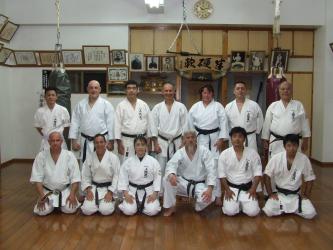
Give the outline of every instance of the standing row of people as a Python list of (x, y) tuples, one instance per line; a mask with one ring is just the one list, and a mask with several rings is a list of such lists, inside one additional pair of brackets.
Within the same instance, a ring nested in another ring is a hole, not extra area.
[[(256, 162), (256, 169), (261, 168), (258, 162), (256, 135), (260, 133), (263, 120), (263, 116), (258, 104), (246, 98), (246, 85), (242, 82), (236, 82), (234, 90), (236, 99), (227, 105), (225, 111), (221, 104), (214, 101), (214, 90), (209, 84), (200, 89), (201, 101), (193, 105), (188, 114), (184, 105), (174, 100), (174, 92), (172, 84), (164, 84), (163, 91), (165, 101), (160, 103), (150, 112), (148, 105), (137, 97), (138, 85), (133, 81), (127, 82), (126, 89), (127, 97), (119, 104), (114, 112), (111, 104), (99, 96), (100, 88), (98, 81), (91, 81), (88, 85), (88, 98), (81, 101), (75, 108), (72, 115), (72, 121), (69, 136), (72, 140), (72, 150), (81, 150), (81, 159), (83, 164), (82, 179), (84, 175), (85, 163), (94, 159), (101, 162), (100, 156), (96, 155), (98, 146), (93, 143), (96, 134), (106, 136), (105, 147), (109, 150), (113, 150), (113, 141), (116, 140), (119, 154), (123, 163), (121, 170), (128, 169), (127, 176), (131, 173), (136, 178), (142, 178), (131, 171), (131, 166), (142, 166), (144, 179), (149, 175), (151, 168), (155, 169), (155, 175), (166, 176), (168, 181), (164, 180), (164, 205), (169, 211), (166, 215), (173, 213), (175, 199), (173, 197), (175, 190), (171, 191), (170, 186), (179, 185), (186, 187), (182, 192), (202, 200), (207, 204), (198, 206), (197, 210), (201, 210), (209, 204), (211, 199), (217, 197), (217, 204), (221, 201), (220, 177), (225, 194), (223, 210), (228, 215), (226, 205), (229, 199), (233, 199), (231, 187), (241, 190), (245, 188), (243, 184), (248, 184), (246, 192), (253, 187), (249, 183), (238, 183), (242, 178), (230, 181), (224, 179), (228, 175), (220, 169), (221, 156), (225, 162), (235, 169), (239, 166), (244, 153), (250, 156), (250, 160), (246, 158), (245, 165), (246, 171), (250, 168), (251, 162)], [(292, 112), (290, 117), (279, 110), (268, 108), (264, 128), (274, 128), (273, 123), (278, 128), (279, 117), (285, 116), (282, 120), (281, 125), (285, 126), (285, 134), (268, 132), (274, 136), (270, 144), (282, 142), (284, 137), (291, 118), (291, 125), (295, 134), (303, 133), (307, 137), (305, 112), (300, 103), (295, 103), (290, 99), (286, 104), (281, 94), (281, 104)], [(156, 190), (151, 193), (146, 191), (148, 183), (125, 182), (121, 187), (121, 180), (127, 179), (120, 170), (119, 177), (119, 188), (124, 191), (124, 201), (119, 207), (124, 212), (137, 210), (144, 211), (145, 207), (138, 207), (138, 201), (156, 201)], [(236, 151), (234, 145), (227, 150), (223, 151), (226, 147), (226, 142), (229, 138), (228, 132), (235, 127), (241, 127), (242, 131), (235, 134), (242, 134), (244, 140), (242, 146), (248, 140), (246, 150), (232, 160)], [(142, 163), (147, 152), (141, 148), (141, 157), (135, 146), (134, 140), (139, 143), (147, 145), (145, 137), (151, 138), (153, 148), (158, 154), (158, 164)], [(98, 194), (98, 189), (108, 187), (100, 197), (106, 196), (109, 185), (104, 186), (92, 185), (90, 190), (81, 186), (86, 192), (86, 201), (91, 199), (93, 193)], [(170, 169), (178, 169), (190, 175), (178, 179), (179, 175), (169, 172), (164, 173), (167, 161)], [(200, 175), (200, 169), (210, 169), (208, 181), (208, 174), (193, 179), (191, 174)], [(291, 99), (290, 84), (285, 81), (280, 84), (280, 91), (285, 87), (288, 91)], [(256, 189), (258, 183), (259, 175), (253, 175), (251, 181)], [(55, 124), (45, 123), (49, 127), (44, 131), (52, 131), (51, 127), (55, 128)], [(180, 146), (182, 134), (185, 146), (176, 152)], [(270, 156), (277, 152), (275, 148), (270, 150)], [(242, 198), (240, 190), (235, 201)], [(87, 207), (87, 211), (92, 211), (84, 203), (82, 210)], [(157, 181), (150, 184), (156, 189)], [(130, 187), (127, 193), (124, 189), (126, 185)], [(190, 141), (195, 137), (195, 146)], [(189, 168), (189, 174), (185, 170), (187, 164)], [(256, 198), (252, 192), (249, 198)], [(187, 138), (183, 134), (190, 131)], [(133, 205), (133, 197), (135, 197), (136, 205)], [(206, 184), (207, 189), (199, 187)], [(198, 151), (196, 142), (198, 135)], [(215, 183), (211, 182), (214, 175)], [(206, 156), (202, 159), (202, 154)]]

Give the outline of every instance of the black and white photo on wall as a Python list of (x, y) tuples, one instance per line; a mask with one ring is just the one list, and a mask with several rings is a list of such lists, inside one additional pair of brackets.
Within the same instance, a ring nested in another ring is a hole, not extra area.
[(116, 82), (123, 81), (127, 81), (128, 79), (128, 70), (127, 66), (123, 67), (109, 67), (108, 70), (108, 81), (118, 81)]
[(231, 71), (244, 71), (245, 69), (245, 62), (246, 52), (244, 51), (232, 51), (231, 56)]
[(112, 64), (115, 65), (126, 65), (126, 50), (112, 50), (111, 52)]
[(159, 56), (147, 56), (146, 59), (147, 71), (159, 71)]
[(130, 54), (129, 57), (130, 70), (133, 71), (144, 71), (144, 55), (142, 54)]
[(265, 60), (265, 51), (250, 51), (249, 58), (249, 66), (248, 70), (251, 71), (262, 71), (264, 70)]
[(175, 57), (171, 56), (165, 56), (161, 57), (161, 68), (163, 72), (170, 72), (175, 71)]
[(289, 55), (289, 50), (272, 50), (271, 61), (271, 65), (269, 66), (276, 68), (282, 68), (285, 73), (287, 71)]

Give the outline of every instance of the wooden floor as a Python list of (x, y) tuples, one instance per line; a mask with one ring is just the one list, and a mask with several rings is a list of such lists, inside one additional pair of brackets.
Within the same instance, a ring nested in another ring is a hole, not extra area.
[(153, 218), (141, 215), (126, 217), (118, 211), (113, 215), (105, 217), (98, 215), (88, 217), (78, 213), (74, 215), (67, 215), (56, 213), (43, 218), (32, 215), (32, 209), (36, 199), (34, 187), (28, 182), (30, 176), (31, 166), (27, 164), (14, 164), (14, 165), (1, 169), (0, 180), (0, 249), (145, 249), (149, 250), (154, 249), (160, 250), (165, 249), (282, 249), (321, 249), (333, 249), (333, 168), (326, 168), (314, 167), (317, 178), (312, 195), (312, 199), (319, 215), (313, 220), (309, 221), (293, 215), (288, 215), (275, 218), (268, 218), (262, 214), (256, 218), (249, 218), (243, 215), (230, 218), (222, 215), (220, 209), (212, 206), (200, 214), (196, 214), (188, 204), (183, 203), (179, 205), (177, 213), (168, 219), (160, 215)]

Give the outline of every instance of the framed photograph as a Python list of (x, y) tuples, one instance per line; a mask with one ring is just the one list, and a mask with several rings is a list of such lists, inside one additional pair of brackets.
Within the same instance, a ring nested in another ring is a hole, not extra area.
[(115, 65), (126, 65), (126, 50), (112, 50), (111, 52), (112, 64)]
[(118, 82), (123, 81), (127, 81), (128, 79), (128, 68), (126, 67), (109, 67), (108, 70), (108, 81), (114, 82), (114, 81)]
[(9, 21), (7, 21), (2, 29), (0, 33), (0, 39), (5, 41), (8, 42), (11, 40), (17, 30), (19, 26), (19, 25), (13, 23)]
[(333, 42), (329, 44), (330, 47), (333, 53)]
[(175, 71), (175, 57), (171, 56), (165, 56), (161, 57), (161, 68), (163, 72), (171, 72)]
[(37, 60), (34, 51), (14, 51), (14, 54), (16, 62), (17, 65), (28, 66), (33, 65), (37, 65)]
[(3, 47), (0, 51), (0, 64), (5, 64), (10, 55), (11, 55), (12, 51), (13, 50)]
[(125, 89), (125, 84), (122, 82), (113, 82), (107, 85), (107, 94), (110, 95), (124, 95), (126, 94)]
[(79, 65), (83, 64), (82, 51), (83, 50), (62, 50), (62, 58), (65, 66), (66, 65)]
[(1, 14), (0, 15), (0, 31), (1, 31), (3, 27), (4, 27), (8, 20), (8, 17)]
[(275, 67), (276, 68), (280, 67), (284, 69), (282, 70), (285, 72), (287, 72), (288, 62), (289, 54), (289, 50), (272, 50), (271, 63), (271, 67)]
[(264, 71), (265, 59), (265, 51), (250, 51), (249, 60), (249, 66), (248, 70), (251, 71)]
[(110, 47), (108, 46), (82, 46), (83, 50), (84, 58), (84, 63), (90, 65), (110, 65)]
[(244, 51), (232, 51), (231, 56), (231, 71), (244, 71), (245, 69), (245, 62), (246, 52)]
[(142, 54), (130, 54), (129, 57), (130, 67), (130, 71), (144, 71), (144, 55)]
[(146, 60), (147, 71), (159, 71), (159, 56), (148, 56), (147, 55)]
[(51, 66), (56, 63), (58, 62), (58, 56), (56, 52), (54, 51), (39, 51), (40, 64), (43, 66)]

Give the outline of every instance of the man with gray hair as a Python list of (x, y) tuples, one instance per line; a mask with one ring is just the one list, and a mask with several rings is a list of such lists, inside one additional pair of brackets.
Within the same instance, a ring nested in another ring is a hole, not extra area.
[(165, 209), (164, 216), (171, 216), (176, 210), (176, 195), (191, 197), (195, 198), (195, 211), (201, 211), (204, 209), (215, 200), (215, 194), (213, 194), (214, 185), (216, 184), (216, 169), (213, 157), (209, 149), (203, 146), (197, 146), (197, 137), (195, 131), (186, 131), (183, 137), (184, 147), (178, 150), (167, 164), (163, 182), (164, 184), (164, 189), (163, 206)]

